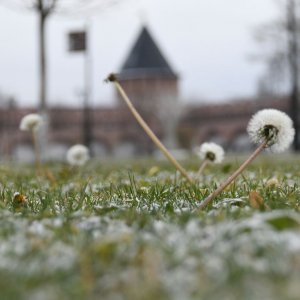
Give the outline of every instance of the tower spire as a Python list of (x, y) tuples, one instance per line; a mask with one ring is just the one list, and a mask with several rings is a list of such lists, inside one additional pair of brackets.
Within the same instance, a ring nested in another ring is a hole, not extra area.
[(174, 79), (178, 77), (177, 76), (164, 56), (154, 40), (147, 27), (144, 25), (141, 30), (128, 55), (124, 62), (119, 75), (121, 79), (132, 79), (138, 77), (146, 78), (156, 76), (154, 77), (170, 78)]

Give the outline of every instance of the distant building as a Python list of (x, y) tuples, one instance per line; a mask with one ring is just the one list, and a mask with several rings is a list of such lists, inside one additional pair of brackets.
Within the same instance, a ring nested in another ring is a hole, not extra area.
[[(120, 81), (127, 93), (154, 132), (169, 148), (177, 146), (191, 149), (205, 141), (214, 141), (220, 143), (228, 150), (235, 150), (242, 151), (249, 150), (251, 146), (246, 133), (246, 126), (252, 114), (263, 108), (276, 108), (288, 112), (288, 102), (286, 98), (252, 99), (219, 104), (180, 107), (178, 83), (179, 79), (177, 75), (165, 58), (146, 27), (143, 27), (125, 61), (118, 75)], [(94, 154), (99, 157), (113, 155), (126, 157), (138, 154), (152, 154), (157, 148), (139, 126), (117, 93), (115, 94), (118, 100), (116, 108), (97, 108), (90, 111), (91, 130), (90, 135), (92, 141), (91, 146)], [(50, 125), (48, 159), (63, 160), (68, 147), (76, 143), (84, 143), (84, 113), (82, 109), (66, 108), (51, 108), (49, 112)], [(20, 109), (13, 106), (0, 107), (0, 159), (12, 158), (25, 161), (33, 160), (33, 151), (30, 133), (19, 131), (19, 123), (23, 115), (35, 111), (31, 109)]]
[[(168, 105), (175, 105), (178, 100), (178, 77), (164, 56), (151, 35), (147, 27), (143, 27), (127, 57), (118, 75), (119, 80), (129, 96), (137, 107), (143, 111), (147, 112), (151, 112), (162, 108), (163, 102), (168, 102)], [(119, 100), (122, 105), (124, 100)]]
[(236, 100), (231, 102), (189, 106), (185, 108), (185, 112), (180, 120), (178, 130), (178, 138), (182, 147), (191, 149), (205, 141), (213, 141), (222, 145), (226, 150), (243, 152), (248, 151), (254, 146), (250, 141), (246, 129), (251, 116), (259, 110), (267, 108), (273, 108), (289, 113), (289, 105), (288, 98), (284, 97), (277, 97), (267, 98), (246, 99)]

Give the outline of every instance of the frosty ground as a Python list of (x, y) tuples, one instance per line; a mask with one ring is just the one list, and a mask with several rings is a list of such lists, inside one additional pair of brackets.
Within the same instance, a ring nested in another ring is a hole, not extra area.
[[(200, 162), (195, 158), (182, 162), (196, 181), (192, 186), (177, 174), (167, 162), (145, 159), (115, 162), (92, 161), (82, 168), (74, 168), (61, 164), (47, 164), (42, 174), (36, 174), (33, 166), (5, 164), (0, 167), (1, 190), (0, 209), (0, 279), (1, 299), (103, 299), (113, 300), (132, 299), (173, 299), (177, 300), (194, 299), (299, 299), (300, 261), (300, 156), (280, 156), (264, 155), (254, 163), (204, 211), (198, 211), (198, 205), (220, 182), (238, 166), (242, 158), (231, 157), (222, 164), (208, 167), (201, 178), (194, 177)], [(252, 191), (264, 202), (257, 208), (250, 200)], [(22, 201), (14, 196), (16, 192), (23, 196)]]

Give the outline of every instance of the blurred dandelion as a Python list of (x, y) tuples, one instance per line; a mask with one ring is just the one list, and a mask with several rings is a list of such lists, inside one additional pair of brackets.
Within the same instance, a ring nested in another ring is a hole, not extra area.
[(226, 188), (237, 176), (241, 174), (248, 165), (266, 148), (268, 148), (272, 151), (279, 153), (287, 149), (294, 139), (295, 132), (292, 121), (287, 114), (275, 109), (265, 109), (255, 113), (249, 122), (247, 130), (251, 140), (260, 145), (258, 147), (243, 164), (212, 193), (207, 198), (203, 200), (199, 207), (201, 209), (205, 208), (208, 204)]
[(27, 200), (26, 196), (18, 192), (15, 192), (13, 196), (13, 204), (14, 208), (18, 208), (25, 207), (27, 202)]
[(90, 157), (89, 153), (89, 149), (85, 146), (80, 144), (78, 144), (69, 148), (66, 155), (68, 163), (73, 166), (81, 166), (85, 164), (89, 159)]
[(35, 154), (36, 167), (39, 169), (41, 165), (40, 152), (40, 150), (37, 138), (37, 134), (38, 130), (42, 127), (43, 121), (42, 117), (38, 114), (33, 113), (31, 114), (26, 115), (21, 119), (20, 126), (20, 130), (25, 131), (30, 131), (32, 135), (33, 142)]
[(219, 145), (215, 143), (211, 142), (206, 142), (201, 145), (198, 152), (197, 153), (198, 155), (203, 161), (197, 173), (198, 176), (200, 176), (207, 165), (209, 163), (220, 163), (223, 161), (224, 157), (224, 149)]
[(273, 178), (268, 179), (265, 184), (266, 184), (266, 187), (271, 188), (277, 187), (280, 186), (280, 182), (279, 181), (276, 177), (271, 177)]
[(21, 119), (20, 125), (20, 129), (24, 131), (37, 131), (41, 126), (43, 121), (41, 116), (37, 114), (32, 113), (25, 116)]

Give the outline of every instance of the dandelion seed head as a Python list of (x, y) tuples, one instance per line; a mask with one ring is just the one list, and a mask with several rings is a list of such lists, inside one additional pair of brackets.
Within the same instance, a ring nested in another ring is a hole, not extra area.
[(204, 160), (205, 159), (206, 159), (214, 163), (220, 163), (223, 161), (224, 157), (224, 149), (219, 145), (215, 143), (211, 142), (206, 142), (201, 145), (199, 150), (198, 153), (199, 157)]
[(43, 121), (42, 117), (38, 114), (33, 113), (25, 116), (21, 119), (20, 126), (20, 130), (25, 131), (37, 131), (41, 126), (43, 122)]
[(274, 109), (263, 109), (254, 114), (248, 124), (247, 131), (251, 139), (254, 143), (259, 144), (268, 141), (267, 146), (271, 151), (277, 153), (281, 152), (285, 150), (289, 147), (292, 142), (294, 138), (295, 132), (292, 121), (288, 115), (278, 110)]
[(68, 152), (67, 153), (67, 160), (70, 165), (77, 166), (81, 166), (85, 164), (89, 159), (90, 158), (89, 154), (89, 150), (86, 146), (79, 144), (78, 144), (69, 148)]
[(13, 199), (16, 204), (25, 204), (27, 200), (25, 195), (22, 194), (18, 192), (15, 192), (13, 196)]
[(269, 187), (276, 187), (280, 185), (279, 180), (275, 177), (271, 178), (266, 181), (266, 186)]

